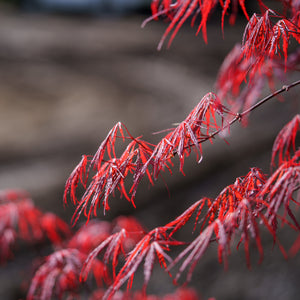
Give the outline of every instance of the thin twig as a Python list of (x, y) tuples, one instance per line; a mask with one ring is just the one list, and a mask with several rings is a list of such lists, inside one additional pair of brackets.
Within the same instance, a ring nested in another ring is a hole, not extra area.
[[(243, 117), (251, 112), (271, 99), (282, 93), (289, 91), (292, 88), (300, 84), (300, 80), (298, 80), (290, 84), (282, 86), (282, 88), (265, 97), (255, 104), (248, 109), (244, 111), (241, 113), (237, 113), (235, 117), (223, 127), (213, 132), (208, 136), (204, 138), (202, 138), (199, 142), (199, 144), (204, 142), (214, 137), (224, 130), (228, 128), (237, 121), (240, 121)], [(175, 156), (177, 153), (176, 149), (173, 153)], [(186, 148), (191, 146), (193, 145), (191, 145), (186, 147)]]

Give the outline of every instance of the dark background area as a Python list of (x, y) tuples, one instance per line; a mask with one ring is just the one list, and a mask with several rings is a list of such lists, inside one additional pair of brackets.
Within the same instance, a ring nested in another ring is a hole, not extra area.
[[(208, 45), (204, 44), (201, 36), (195, 37), (195, 30), (186, 25), (180, 30), (170, 49), (157, 52), (156, 47), (166, 27), (163, 22), (151, 22), (143, 30), (140, 23), (151, 14), (143, 5), (133, 12), (127, 9), (121, 13), (111, 10), (96, 16), (87, 11), (79, 14), (64, 10), (47, 12), (18, 3), (14, 7), (7, 3), (0, 5), (0, 189), (15, 188), (25, 189), (31, 194), (35, 204), (43, 210), (54, 212), (69, 222), (74, 210), (72, 206), (64, 208), (62, 198), (65, 181), (83, 154), (93, 154), (112, 126), (119, 121), (123, 122), (134, 136), (143, 135), (145, 139), (156, 142), (160, 137), (151, 133), (171, 127), (173, 123), (180, 122), (207, 92), (214, 91), (214, 83), (218, 69), (227, 53), (241, 38), (245, 24), (242, 19), (233, 27), (226, 27), (223, 41), (219, 21), (210, 22), (208, 30)], [(227, 185), (234, 182), (235, 178), (246, 174), (250, 167), (257, 166), (268, 174), (272, 144), (277, 133), (300, 109), (294, 97), (299, 92), (295, 89), (290, 91), (284, 103), (275, 99), (253, 113), (247, 128), (235, 123), (228, 138), (229, 146), (220, 139), (204, 145), (204, 160), (198, 165), (193, 157), (187, 159), (183, 177), (175, 164), (173, 175), (165, 175), (170, 196), (162, 181), (150, 188), (144, 183), (138, 191), (135, 210), (123, 199), (111, 199), (112, 210), (104, 218), (99, 211), (99, 218), (110, 219), (120, 214), (134, 214), (149, 230), (170, 221), (202, 196), (214, 197)], [(273, 251), (271, 237), (265, 237), (265, 260), (261, 266), (256, 266), (257, 257), (253, 254), (253, 270), (247, 270), (243, 250), (233, 249), (227, 272), (217, 263), (217, 249), (210, 250), (199, 264), (192, 283), (204, 297), (213, 296), (219, 299), (298, 299), (299, 259), (285, 260), (277, 249)], [(0, 267), (0, 299), (18, 299), (20, 284), (30, 269), (33, 254), (20, 248), (15, 260)], [(172, 291), (172, 283), (163, 272), (158, 271), (149, 288), (151, 292), (163, 293)], [(289, 237), (283, 230), (282, 238), (289, 247), (296, 236)]]

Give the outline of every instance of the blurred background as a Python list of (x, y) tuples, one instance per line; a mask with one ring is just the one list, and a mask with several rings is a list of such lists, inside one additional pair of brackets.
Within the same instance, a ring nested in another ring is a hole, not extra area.
[[(63, 207), (62, 196), (66, 179), (80, 160), (82, 154), (94, 154), (112, 126), (119, 121), (125, 124), (133, 136), (143, 135), (144, 139), (154, 142), (159, 141), (159, 136), (151, 133), (171, 127), (173, 123), (181, 122), (207, 92), (214, 91), (214, 84), (218, 69), (226, 55), (236, 43), (241, 41), (245, 21), (242, 17), (234, 28), (225, 27), (225, 40), (222, 39), (219, 17), (214, 17), (208, 26), (208, 45), (204, 43), (201, 36), (195, 37), (195, 30), (186, 25), (179, 32), (170, 49), (155, 50), (166, 27), (164, 22), (151, 22), (142, 30), (141, 23), (151, 15), (149, 0), (8, 0), (0, 3), (0, 189), (22, 188), (28, 191), (38, 207), (45, 211), (53, 211), (69, 223), (74, 210), (73, 206)], [(275, 100), (253, 113), (248, 128), (242, 128), (238, 123), (233, 127), (227, 144), (219, 140), (204, 145), (204, 160), (198, 165), (193, 157), (186, 160), (185, 176), (178, 172), (176, 163), (172, 176), (165, 174), (168, 191), (163, 181), (150, 188), (145, 184), (138, 191), (135, 210), (123, 199), (111, 199), (112, 209), (104, 219), (111, 219), (120, 214), (133, 214), (149, 229), (165, 224), (203, 196), (215, 197), (225, 186), (234, 182), (235, 178), (246, 174), (250, 167), (258, 166), (268, 174), (272, 144), (277, 133), (292, 117), (299, 108), (293, 98), (297, 90), (288, 92), (292, 106)], [(257, 266), (255, 254), (252, 272), (247, 270), (243, 251), (233, 251), (227, 272), (217, 261), (217, 253), (212, 249), (200, 263), (192, 283), (204, 297), (214, 296), (219, 299), (297, 299), (299, 294), (299, 259), (285, 261), (277, 249), (271, 252), (272, 242), (270, 238), (266, 240), (266, 258), (261, 266)], [(0, 267), (0, 299), (19, 299), (20, 295), (19, 286), (31, 265), (30, 254), (20, 250), (15, 260)], [(153, 277), (149, 292), (165, 293), (173, 290), (172, 283), (162, 271)], [(289, 245), (293, 242), (283, 235)]]

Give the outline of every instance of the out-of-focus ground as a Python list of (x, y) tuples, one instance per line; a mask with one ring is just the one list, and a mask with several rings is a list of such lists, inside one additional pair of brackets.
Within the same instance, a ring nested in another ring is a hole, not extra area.
[[(187, 26), (181, 29), (169, 50), (156, 51), (156, 47), (166, 27), (163, 23), (151, 22), (142, 30), (140, 26), (146, 16), (108, 17), (61, 16), (28, 14), (2, 8), (0, 14), (0, 189), (15, 188), (27, 189), (38, 207), (55, 212), (69, 222), (74, 209), (71, 205), (63, 209), (62, 196), (66, 179), (83, 154), (93, 154), (112, 126), (119, 121), (123, 122), (134, 136), (143, 135), (145, 139), (157, 141), (159, 136), (150, 134), (170, 127), (174, 123), (181, 121), (206, 93), (214, 90), (214, 81), (219, 67), (225, 56), (235, 43), (241, 41), (243, 25), (225, 29), (225, 39), (223, 41), (219, 24), (211, 24), (208, 29), (208, 46)], [(174, 169), (173, 176), (166, 175), (170, 197), (162, 182), (150, 188), (143, 185), (136, 196), (136, 211), (123, 199), (112, 199), (112, 209), (106, 218), (112, 218), (120, 213), (133, 214), (150, 229), (169, 221), (202, 196), (216, 196), (224, 186), (233, 182), (235, 178), (246, 174), (250, 167), (258, 166), (268, 173), (272, 143), (279, 130), (299, 109), (292, 98), (298, 91), (291, 90), (289, 100), (292, 104), (273, 101), (253, 113), (247, 129), (235, 124), (228, 139), (229, 145), (217, 139), (213, 145), (207, 143), (204, 147), (204, 158), (200, 165), (196, 164), (193, 157), (187, 160), (184, 176)], [(254, 260), (252, 272), (247, 270), (243, 250), (233, 250), (227, 273), (217, 262), (217, 249), (212, 249), (199, 264), (193, 283), (205, 298), (212, 295), (219, 299), (297, 299), (299, 292), (299, 259), (285, 260), (276, 248), (272, 253), (272, 243), (270, 237), (266, 244), (265, 262), (259, 267)], [(16, 260), (0, 267), (0, 299), (17, 299), (18, 287), (30, 265), (28, 254), (19, 250)], [(171, 282), (162, 272), (153, 278), (152, 291), (167, 292), (172, 289)], [(289, 245), (293, 242), (286, 238)]]

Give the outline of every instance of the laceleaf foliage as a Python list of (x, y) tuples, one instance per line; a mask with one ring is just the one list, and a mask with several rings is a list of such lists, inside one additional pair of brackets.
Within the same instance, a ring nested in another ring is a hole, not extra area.
[[(235, 243), (244, 250), (246, 266), (251, 267), (250, 253), (256, 248), (261, 263), (265, 254), (261, 231), (267, 232), (286, 258), (289, 254), (278, 238), (279, 223), (298, 233), (300, 229), (295, 208), (299, 207), (300, 167), (299, 131), (300, 118), (298, 114), (284, 126), (275, 140), (272, 151), (269, 175), (253, 166), (246, 175), (237, 178), (214, 198), (203, 197), (189, 207), (176, 218), (164, 225), (148, 230), (138, 221), (129, 217), (119, 217), (111, 222), (90, 220), (97, 215), (99, 208), (105, 212), (110, 208), (109, 201), (113, 198), (124, 198), (134, 206), (138, 205), (137, 189), (143, 177), (153, 186), (165, 170), (172, 174), (173, 160), (179, 159), (179, 171), (183, 172), (185, 160), (194, 151), (199, 164), (203, 156), (202, 143), (223, 136), (224, 131), (229, 132), (232, 124), (241, 121), (245, 124), (250, 113), (268, 101), (276, 101), (276, 96), (281, 95), (300, 84), (300, 80), (287, 84), (276, 90), (277, 82), (284, 76), (288, 77), (290, 73), (299, 71), (300, 51), (300, 3), (296, 0), (282, 1), (283, 11), (274, 11), (259, 0), (259, 12), (249, 17), (246, 7), (247, 0), (177, 0), (153, 0), (151, 6), (153, 14), (146, 22), (163, 18), (170, 22), (158, 46), (160, 50), (170, 34), (169, 45), (185, 21), (198, 26), (197, 33), (201, 31), (207, 43), (207, 21), (217, 6), (221, 7), (221, 29), (229, 14), (229, 23), (234, 24), (239, 8), (248, 21), (240, 44), (235, 46), (224, 61), (217, 77), (216, 92), (206, 94), (184, 120), (175, 127), (169, 129), (157, 144), (152, 144), (139, 137), (133, 137), (125, 125), (119, 122), (110, 130), (94, 155), (84, 155), (66, 182), (64, 202), (72, 202), (76, 208), (72, 221), (76, 225), (83, 214), (89, 223), (83, 226), (69, 239), (63, 241), (60, 234), (68, 231), (63, 223), (53, 215), (42, 215), (25, 196), (0, 198), (3, 211), (1, 234), (1, 254), (6, 260), (18, 233), (22, 239), (37, 240), (46, 235), (56, 246), (56, 251), (48, 256), (38, 268), (32, 280), (27, 299), (46, 299), (76, 296), (92, 286), (92, 277), (99, 287), (91, 294), (91, 299), (151, 299), (155, 296), (147, 295), (147, 286), (151, 279), (155, 264), (160, 265), (177, 285), (182, 277), (186, 283), (190, 281), (197, 265), (204, 255), (216, 245), (218, 261), (227, 268), (229, 256)], [(195, 299), (199, 297), (193, 290), (179, 289), (173, 294), (155, 299)], [(176, 240), (176, 233), (186, 227), (189, 222), (194, 224), (193, 234), (184, 240)], [(138, 269), (143, 269), (143, 283), (139, 291), (132, 292), (131, 287)], [(289, 252), (295, 255), (300, 250), (299, 237)], [(267, 82), (271, 92), (265, 98), (261, 97)], [(118, 144), (123, 144), (124, 152), (118, 153)], [(85, 190), (80, 196), (79, 186)], [(174, 255), (174, 248), (181, 250)], [(127, 284), (127, 290), (121, 290)]]
[(69, 227), (65, 222), (55, 215), (51, 213), (44, 213), (36, 207), (28, 193), (22, 190), (1, 190), (0, 194), (0, 262), (2, 263), (11, 258), (21, 240), (29, 245), (33, 245), (44, 242), (46, 239), (55, 245), (60, 245), (71, 235), (71, 231)]
[[(234, 23), (239, 5), (248, 21), (241, 43), (235, 47), (225, 60), (218, 75), (216, 94), (212, 93), (205, 95), (194, 109), (176, 128), (172, 128), (155, 146), (139, 139), (133, 138), (125, 126), (119, 123), (111, 130), (95, 155), (90, 157), (90, 167), (79, 166), (78, 175), (93, 197), (84, 195), (75, 212), (74, 218), (75, 222), (83, 210), (89, 219), (102, 202), (104, 210), (108, 209), (108, 196), (112, 195), (115, 188), (129, 201), (134, 204), (138, 184), (146, 174), (151, 185), (158, 179), (161, 172), (166, 170), (172, 173), (173, 159), (179, 159), (180, 170), (182, 173), (185, 160), (193, 150), (197, 154), (198, 163), (202, 160), (202, 143), (215, 137), (239, 120), (246, 124), (250, 112), (279, 95), (298, 85), (300, 81), (296, 81), (277, 90), (275, 88), (278, 80), (292, 71), (297, 71), (299, 64), (299, 46), (300, 38), (298, 1), (282, 1), (284, 7), (283, 12), (276, 12), (258, 0), (260, 12), (250, 17), (246, 11), (245, 1), (205, 1), (197, 0), (167, 1), (154, 0), (151, 7), (154, 15), (145, 22), (163, 17), (170, 22), (158, 46), (159, 50), (170, 33), (169, 46), (183, 23), (190, 19), (193, 26), (198, 21), (198, 32), (202, 31), (204, 40), (207, 41), (207, 22), (209, 16), (219, 3), (222, 9), (221, 26), (223, 31), (226, 14), (230, 11), (230, 24)], [(287, 253), (277, 237), (278, 223), (284, 224), (297, 232), (300, 228), (293, 208), (299, 205), (299, 159), (300, 151), (297, 147), (296, 137), (299, 130), (299, 114), (281, 130), (274, 143), (270, 168), (272, 172), (269, 176), (255, 166), (243, 177), (237, 178), (234, 183), (224, 188), (215, 199), (202, 198), (184, 212), (177, 218), (164, 226), (157, 227), (146, 233), (127, 256), (125, 262), (116, 275), (112, 284), (103, 295), (103, 299), (110, 298), (127, 282), (127, 288), (131, 287), (133, 278), (139, 266), (143, 264), (144, 274), (144, 293), (156, 260), (176, 282), (186, 270), (186, 281), (190, 280), (196, 265), (213, 243), (217, 244), (219, 262), (226, 266), (234, 242), (244, 249), (247, 264), (250, 268), (250, 252), (254, 245), (262, 262), (264, 254), (261, 238), (261, 230), (267, 231), (286, 258)], [(194, 240), (178, 241), (174, 239), (174, 233), (182, 228), (194, 216), (194, 230), (199, 232)], [(72, 181), (72, 175), (66, 185), (66, 191), (71, 191), (71, 199), (75, 203), (78, 180)], [(128, 143), (124, 151), (118, 158), (115, 154), (115, 144), (119, 139)], [(102, 243), (89, 255), (88, 264), (107, 246)], [(109, 181), (101, 180), (101, 185), (95, 182), (95, 178), (107, 176), (102, 171), (106, 170), (106, 163), (111, 170), (108, 176)], [(271, 94), (260, 100), (260, 96), (266, 83), (270, 86)], [(96, 173), (89, 184), (87, 175), (96, 162)], [(175, 257), (171, 257), (173, 247), (185, 248)], [(120, 251), (116, 251), (113, 260), (114, 273)], [(125, 191), (125, 180), (131, 182), (129, 191)], [(300, 247), (298, 240), (293, 247), (293, 253)], [(107, 245), (116, 237), (110, 236), (107, 240)], [(172, 274), (173, 268), (179, 264), (179, 269)], [(105, 150), (109, 158), (104, 159)], [(292, 42), (295, 46), (290, 49)]]

